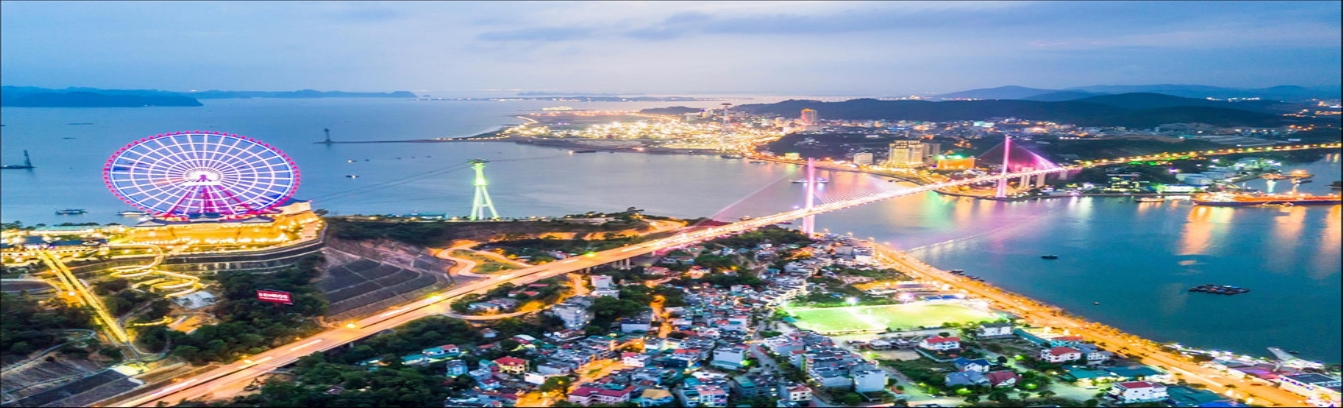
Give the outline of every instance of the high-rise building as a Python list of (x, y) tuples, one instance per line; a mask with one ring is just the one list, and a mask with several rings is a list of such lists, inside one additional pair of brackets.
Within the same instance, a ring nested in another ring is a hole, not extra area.
[(855, 154), (853, 158), (853, 164), (864, 165), (872, 164), (874, 159), (873, 153), (867, 152), (861, 152)]
[(808, 108), (804, 108), (801, 112), (800, 120), (803, 125), (809, 126), (818, 125), (818, 115), (816, 110)]
[(941, 152), (940, 150), (941, 146), (937, 143), (929, 142), (923, 144), (922, 160), (925, 165), (932, 165), (936, 163), (937, 159)]
[(924, 147), (922, 142), (918, 140), (896, 140), (889, 145), (889, 155), (888, 164), (899, 167), (904, 167), (919, 166), (923, 164)]

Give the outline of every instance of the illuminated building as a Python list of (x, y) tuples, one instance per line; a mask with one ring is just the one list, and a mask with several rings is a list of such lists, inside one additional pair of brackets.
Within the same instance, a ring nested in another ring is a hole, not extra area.
[(896, 140), (889, 145), (888, 165), (899, 167), (914, 167), (923, 165), (923, 155), (924, 150), (923, 143), (917, 140)]
[(873, 154), (868, 152), (863, 152), (859, 153), (856, 153), (853, 158), (853, 163), (860, 165), (868, 165), (873, 163), (874, 159)]
[(968, 170), (974, 168), (975, 162), (975, 157), (966, 157), (958, 155), (952, 155), (948, 156), (938, 155), (936, 158), (936, 166), (938, 170)]
[(818, 115), (816, 110), (808, 108), (801, 110), (800, 122), (804, 125), (809, 126), (818, 125)]

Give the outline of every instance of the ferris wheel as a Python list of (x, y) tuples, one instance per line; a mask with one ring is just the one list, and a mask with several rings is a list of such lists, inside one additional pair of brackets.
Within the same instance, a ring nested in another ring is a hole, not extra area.
[(221, 217), (230, 218), (266, 213), (292, 196), (296, 190), (300, 179), (298, 168), (290, 158), (275, 147), (248, 137), (217, 132), (190, 131), (166, 133), (140, 139), (120, 149), (111, 156), (104, 168), (104, 180), (109, 189), (122, 200), (155, 216), (173, 218), (187, 218), (195, 215), (216, 214)]

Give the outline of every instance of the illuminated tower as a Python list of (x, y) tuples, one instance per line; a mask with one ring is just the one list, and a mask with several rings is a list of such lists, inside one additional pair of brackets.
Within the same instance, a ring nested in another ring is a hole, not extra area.
[(1008, 180), (1006, 176), (1008, 172), (1009, 162), (1009, 156), (1011, 148), (1010, 141), (1010, 136), (1005, 136), (1005, 140), (1003, 146), (1003, 159), (1001, 173), (1003, 176), (998, 182), (995, 197), (998, 198), (1005, 198), (1007, 195), (1007, 188)]
[(723, 133), (720, 138), (719, 151), (727, 151), (728, 149), (727, 143), (729, 136), (729, 110), (732, 104), (726, 102), (721, 104), (723, 107), (722, 116), (723, 114), (723, 120), (722, 129)]
[[(815, 175), (814, 158), (808, 158), (808, 163), (806, 169), (807, 176), (806, 181), (806, 193), (804, 205), (805, 209), (810, 210), (814, 207), (814, 201), (816, 193), (817, 179)], [(809, 236), (814, 233), (815, 227), (815, 215), (808, 215), (803, 218), (802, 232)]]
[(800, 120), (803, 125), (809, 126), (813, 125), (817, 125), (818, 120), (817, 111), (809, 108), (806, 108), (801, 111)]
[(490, 219), (497, 219), (499, 217), (488, 193), (487, 188), (488, 183), (483, 172), (486, 161), (481, 159), (470, 160), (476, 176), (474, 180), (475, 192), (474, 200), (470, 216), (470, 220), (479, 220), (484, 217), (485, 208), (488, 208), (490, 215)]

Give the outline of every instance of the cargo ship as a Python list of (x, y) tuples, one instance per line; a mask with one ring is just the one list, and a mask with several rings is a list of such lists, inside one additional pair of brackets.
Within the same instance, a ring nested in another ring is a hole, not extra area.
[(1280, 195), (1266, 194), (1247, 194), (1214, 193), (1195, 195), (1192, 200), (1196, 205), (1215, 206), (1228, 206), (1232, 207), (1245, 206), (1280, 205), (1286, 206), (1305, 205), (1335, 205), (1343, 203), (1343, 197), (1338, 194), (1319, 196), (1304, 194), (1284, 194)]

